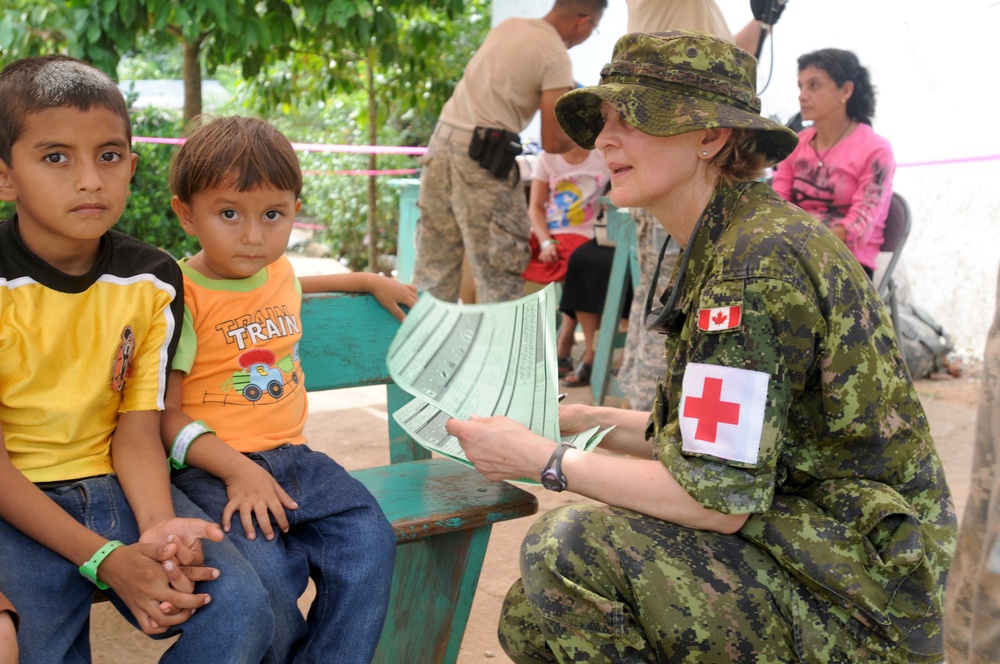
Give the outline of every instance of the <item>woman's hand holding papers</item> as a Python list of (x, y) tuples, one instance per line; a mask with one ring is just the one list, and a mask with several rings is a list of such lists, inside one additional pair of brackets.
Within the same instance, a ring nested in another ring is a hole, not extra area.
[(479, 472), (492, 481), (525, 478), (537, 478), (558, 444), (532, 432), (525, 426), (509, 418), (501, 416), (483, 417), (472, 416), (468, 421), (449, 419), (446, 425), (447, 432), (457, 438), (467, 457)]

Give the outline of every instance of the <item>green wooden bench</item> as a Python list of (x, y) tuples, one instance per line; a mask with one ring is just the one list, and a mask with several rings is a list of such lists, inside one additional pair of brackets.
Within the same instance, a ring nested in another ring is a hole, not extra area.
[[(389, 417), (389, 465), (351, 471), (375, 495), (396, 532), (397, 548), (389, 611), (374, 661), (388, 663), (417, 662), (424, 664), (456, 662), (493, 524), (534, 514), (538, 506), (535, 496), (511, 484), (487, 480), (472, 468), (448, 459), (433, 458), (398, 426), (390, 414), (413, 398), (391, 382), (384, 357), (400, 323), (368, 294), (323, 293), (304, 296), (302, 312), (303, 337), (299, 352), (307, 378), (307, 390), (312, 391), (385, 384)], [(95, 600), (105, 599), (97, 592)]]

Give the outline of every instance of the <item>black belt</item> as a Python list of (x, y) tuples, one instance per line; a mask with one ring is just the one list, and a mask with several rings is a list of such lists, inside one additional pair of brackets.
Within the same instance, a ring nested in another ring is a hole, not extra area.
[(98, 475), (72, 479), (40, 482), (34, 482), (35, 486), (44, 491), (58, 489), (70, 486), (79, 482), (102, 477), (106, 477), (108, 475), (104, 474), (102, 475)]

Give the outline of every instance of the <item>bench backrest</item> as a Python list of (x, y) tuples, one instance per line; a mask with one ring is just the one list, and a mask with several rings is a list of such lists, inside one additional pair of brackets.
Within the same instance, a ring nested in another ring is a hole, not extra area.
[(303, 297), (302, 320), (303, 337), (299, 350), (306, 377), (306, 389), (311, 391), (384, 384), (387, 390), (387, 404), (389, 415), (390, 459), (392, 463), (430, 458), (430, 453), (415, 443), (396, 423), (391, 414), (413, 398), (391, 381), (385, 360), (390, 345), (401, 324), (369, 294), (349, 293), (308, 294)]

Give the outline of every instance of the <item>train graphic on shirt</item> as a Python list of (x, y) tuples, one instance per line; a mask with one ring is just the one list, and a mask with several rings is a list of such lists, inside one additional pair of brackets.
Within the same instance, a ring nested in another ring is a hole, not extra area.
[(221, 394), (206, 393), (203, 397), (203, 403), (221, 403), (225, 405), (258, 405), (276, 402), (286, 396), (301, 384), (302, 374), (298, 369), (298, 348), (296, 344), (294, 352), (279, 359), (272, 350), (264, 348), (255, 348), (247, 350), (240, 354), (237, 359), (240, 369), (234, 372), (221, 386)]

